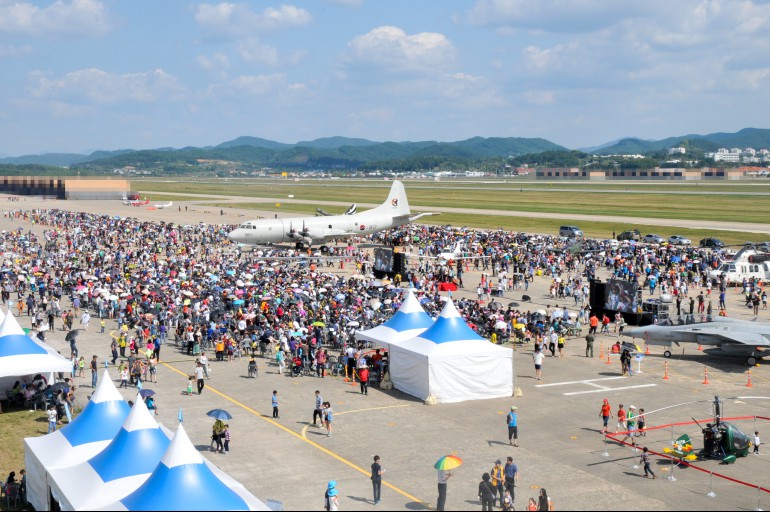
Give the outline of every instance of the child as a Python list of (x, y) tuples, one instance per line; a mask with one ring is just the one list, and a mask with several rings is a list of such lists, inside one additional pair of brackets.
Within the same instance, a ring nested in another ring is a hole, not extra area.
[(758, 431), (755, 431), (754, 434), (754, 442), (753, 440), (754, 446), (753, 453), (755, 454), (759, 454), (759, 447), (761, 443)]
[(48, 420), (49, 425), (48, 428), (48, 434), (56, 431), (56, 427), (58, 419), (58, 415), (54, 404), (49, 405), (47, 410)]
[(82, 355), (78, 361), (78, 377), (84, 377), (85, 360), (83, 355)]
[(123, 388), (128, 388), (128, 382), (129, 372), (127, 366), (123, 365), (121, 365), (120, 375), (121, 381), (120, 387)]
[(187, 394), (188, 396), (192, 396), (193, 392), (193, 383), (195, 379), (195, 377), (193, 376), (189, 376), (188, 381), (187, 390)]
[(646, 419), (644, 415), (646, 411), (640, 407), (637, 419), (637, 435), (645, 437), (646, 433), (645, 429)]
[(272, 395), (271, 401), (273, 410), (272, 417), (276, 419), (280, 418), (279, 417), (278, 414), (278, 405), (277, 390), (273, 390)]
[(229, 425), (225, 423), (224, 436), (224, 453), (229, 453), (230, 434)]
[(333, 415), (333, 411), (330, 402), (326, 402), (322, 417), (324, 420), (327, 430), (327, 437), (330, 437), (332, 432)]

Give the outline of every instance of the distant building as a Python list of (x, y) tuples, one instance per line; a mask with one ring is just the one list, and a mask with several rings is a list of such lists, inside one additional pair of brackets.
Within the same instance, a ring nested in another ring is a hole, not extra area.
[(72, 200), (87, 199), (121, 199), (130, 192), (130, 186), (128, 180), (122, 179), (95, 179), (68, 177), (64, 178), (58, 177), (23, 176), (6, 176), (0, 178), (0, 193), (15, 195), (42, 196), (57, 199), (68, 199)]
[(668, 155), (682, 154), (686, 154), (686, 148), (682, 147), (673, 147), (668, 150)]
[(703, 168), (699, 169), (681, 168), (656, 168), (650, 169), (615, 169), (593, 170), (574, 168), (541, 168), (536, 171), (536, 180), (578, 180), (599, 181), (622, 180), (732, 180), (744, 178), (747, 174), (745, 169)]

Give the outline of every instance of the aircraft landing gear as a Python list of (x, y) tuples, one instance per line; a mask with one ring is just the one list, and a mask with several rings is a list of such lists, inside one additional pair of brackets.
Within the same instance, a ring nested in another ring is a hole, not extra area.
[(300, 251), (302, 251), (304, 248), (304, 243), (302, 242), (296, 242), (295, 244), (295, 248)]
[(663, 354), (665, 358), (670, 358), (672, 355), (672, 353), (670, 349), (666, 349)]
[(329, 247), (324, 245), (320, 247), (320, 249), (321, 253), (325, 255), (328, 254), (329, 250)]
[(746, 361), (748, 366), (751, 367), (752, 367), (756, 366), (757, 362), (757, 360), (755, 357), (751, 356), (749, 356)]

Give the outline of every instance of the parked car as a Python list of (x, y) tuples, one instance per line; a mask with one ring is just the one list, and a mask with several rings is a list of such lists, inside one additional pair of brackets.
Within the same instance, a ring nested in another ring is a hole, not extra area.
[(569, 237), (583, 237), (583, 232), (576, 226), (561, 226), (559, 230), (559, 235)]
[(679, 235), (672, 235), (668, 240), (669, 244), (676, 245), (691, 245), (691, 240), (683, 236)]
[(665, 239), (659, 235), (655, 234), (648, 234), (643, 237), (643, 241), (646, 243), (657, 244), (661, 244), (665, 242)]
[(641, 237), (639, 230), (631, 230), (629, 231), (625, 231), (621, 233), (617, 236), (617, 240), (622, 241), (640, 241)]
[(700, 241), (699, 245), (704, 248), (719, 249), (724, 247), (724, 243), (720, 240), (716, 238), (705, 238)]

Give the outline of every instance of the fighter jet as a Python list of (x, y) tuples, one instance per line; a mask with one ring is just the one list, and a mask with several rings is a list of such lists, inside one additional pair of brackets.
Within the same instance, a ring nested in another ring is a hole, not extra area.
[(682, 343), (694, 343), (713, 347), (703, 351), (708, 354), (729, 357), (741, 357), (746, 358), (746, 363), (750, 366), (756, 365), (757, 360), (770, 355), (770, 324), (756, 321), (745, 321), (720, 317), (716, 317), (712, 322), (695, 322), (687, 323), (687, 317), (682, 317), (682, 322), (662, 323), (624, 330), (621, 334), (625, 336), (644, 339), (647, 344), (654, 345), (663, 345), (668, 347), (664, 353), (664, 357), (671, 357), (673, 343), (678, 346)]
[(320, 216), (279, 219), (250, 220), (242, 224), (227, 235), (232, 242), (252, 245), (272, 243), (294, 243), (298, 249), (315, 245), (322, 245), (321, 250), (325, 252), (324, 244), (335, 239), (366, 235), (400, 226), (428, 215), (434, 215), (438, 213), (423, 213), (412, 215), (403, 184), (399, 181), (394, 181), (387, 199), (380, 206), (363, 212), (347, 215)]

